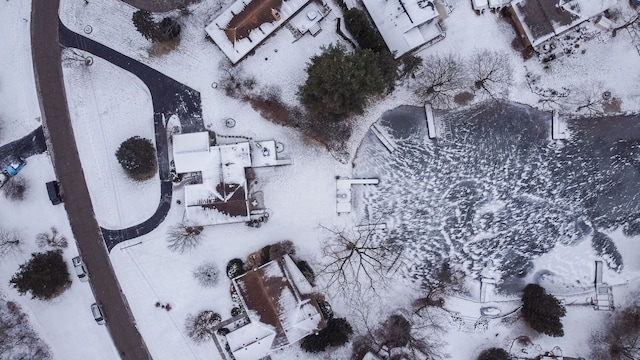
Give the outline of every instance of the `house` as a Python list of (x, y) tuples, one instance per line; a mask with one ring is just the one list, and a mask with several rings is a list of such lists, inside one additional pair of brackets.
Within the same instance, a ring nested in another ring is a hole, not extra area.
[(331, 9), (321, 0), (236, 0), (204, 29), (208, 35), (230, 60), (234, 64), (240, 61), (281, 26), (299, 13), (303, 13), (303, 16), (297, 18), (293, 26), (295, 33), (301, 35), (308, 31), (314, 35), (320, 31), (319, 22)]
[(248, 188), (245, 170), (249, 168), (290, 164), (290, 161), (277, 159), (275, 141), (264, 141), (244, 142), (210, 146), (209, 132), (191, 133), (173, 135), (173, 160), (177, 174), (197, 173), (198, 183), (185, 185), (185, 198), (186, 216), (194, 225), (214, 225), (230, 223), (243, 222), (251, 220), (251, 214), (248, 198)]
[(249, 319), (247, 324), (231, 331), (225, 336), (231, 353), (236, 360), (257, 360), (265, 357), (277, 350), (292, 344), (311, 334), (316, 333), (326, 327), (326, 323), (319, 306), (314, 288), (304, 276), (290, 257), (286, 255), (281, 259), (272, 261), (233, 279), (233, 285), (240, 297)]
[(617, 0), (601, 0), (597, 1), (589, 0), (512, 0), (510, 11), (516, 30), (525, 41), (525, 45), (533, 47), (539, 54), (549, 50), (548, 41), (597, 16), (616, 4)]
[(444, 11), (439, 9), (440, 5), (431, 0), (363, 0), (364, 5), (383, 38), (390, 51), (398, 58), (410, 52), (425, 46), (429, 46), (443, 39), (445, 35), (439, 24), (439, 19)]

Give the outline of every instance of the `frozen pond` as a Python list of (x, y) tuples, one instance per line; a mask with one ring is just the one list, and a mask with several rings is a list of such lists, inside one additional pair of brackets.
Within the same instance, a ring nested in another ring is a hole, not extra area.
[(389, 238), (405, 248), (408, 275), (418, 280), (444, 261), (463, 265), (472, 278), (487, 275), (505, 280), (526, 275), (534, 258), (549, 251), (557, 244), (571, 245), (583, 241), (591, 241), (594, 249), (612, 270), (621, 271), (624, 259), (610, 238), (602, 232), (622, 226), (627, 234), (640, 233), (640, 202), (637, 189), (640, 182), (640, 119), (637, 115), (568, 120), (571, 140), (551, 141), (551, 114), (518, 104), (498, 102), (489, 102), (459, 111), (436, 112), (436, 123), (448, 128), (449, 141), (428, 139), (423, 107), (402, 106), (385, 113), (376, 125), (398, 145), (391, 154), (369, 130), (354, 161), (354, 177), (373, 177), (381, 179), (379, 185), (358, 188), (356, 209), (363, 222), (381, 220), (391, 223)]

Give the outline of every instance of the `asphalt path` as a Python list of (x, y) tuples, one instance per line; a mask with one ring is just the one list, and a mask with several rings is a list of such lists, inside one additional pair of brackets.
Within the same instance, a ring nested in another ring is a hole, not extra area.
[(27, 135), (19, 139), (0, 147), (0, 169), (4, 169), (13, 162), (22, 159), (26, 159), (33, 155), (44, 153), (47, 149), (46, 143), (42, 127), (40, 126)]
[(200, 93), (148, 66), (82, 35), (69, 30), (60, 22), (58, 27), (60, 45), (80, 49), (102, 58), (117, 66), (130, 72), (142, 80), (151, 92), (154, 114), (154, 122), (156, 149), (161, 190), (159, 204), (154, 214), (144, 222), (125, 229), (110, 229), (102, 228), (102, 232), (105, 243), (109, 251), (119, 243), (148, 233), (157, 227), (165, 218), (171, 206), (173, 184), (171, 180), (166, 128), (165, 123), (173, 115), (177, 115), (180, 121), (183, 132), (205, 131), (202, 115)]
[(143, 9), (152, 12), (165, 12), (185, 7), (190, 4), (199, 2), (202, 0), (123, 0), (123, 2), (127, 3), (139, 9)]
[[(122, 359), (140, 360), (152, 359), (136, 326), (124, 295), (121, 290), (109, 259), (107, 249), (101, 236), (101, 232), (95, 217), (77, 149), (67, 105), (61, 66), (61, 48), (58, 41), (58, 16), (59, 0), (32, 0), (31, 41), (35, 76), (42, 116), (44, 133), (48, 140), (56, 174), (60, 183), (65, 190), (65, 205), (72, 231), (90, 274), (90, 282), (95, 298), (102, 305), (108, 328), (114, 343)], [(77, 309), (88, 317), (92, 316), (88, 305), (86, 309)]]

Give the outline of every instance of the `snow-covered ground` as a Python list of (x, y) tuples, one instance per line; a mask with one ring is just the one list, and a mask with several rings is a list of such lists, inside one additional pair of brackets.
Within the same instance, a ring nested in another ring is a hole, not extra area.
[[(296, 131), (269, 123), (246, 104), (224, 96), (224, 91), (210, 86), (224, 77), (219, 65), (225, 55), (205, 38), (204, 28), (219, 12), (216, 0), (206, 0), (190, 6), (191, 14), (179, 17), (182, 28), (181, 42), (176, 49), (163, 55), (137, 32), (130, 21), (134, 8), (116, 0), (61, 1), (61, 18), (70, 29), (83, 34), (86, 25), (92, 26), (91, 38), (148, 65), (201, 92), (204, 124), (218, 134), (246, 136), (256, 139), (274, 139), (286, 145), (283, 155), (293, 158), (293, 166), (257, 169), (258, 189), (264, 192), (265, 205), (273, 213), (268, 222), (258, 229), (239, 224), (205, 228), (203, 243), (192, 253), (178, 254), (167, 250), (166, 230), (183, 219), (184, 209), (175, 200), (184, 198), (181, 188), (174, 190), (174, 202), (166, 220), (153, 232), (121, 244), (112, 250), (111, 260), (136, 321), (154, 359), (190, 358), (194, 359), (217, 358), (217, 351), (211, 342), (197, 345), (185, 336), (184, 323), (186, 316), (208, 308), (227, 318), (232, 305), (224, 269), (230, 258), (243, 257), (267, 244), (290, 238), (298, 247), (298, 255), (313, 265), (321, 262), (320, 242), (329, 235), (320, 226), (349, 228), (356, 222), (355, 214), (337, 216), (335, 212), (335, 176), (352, 176), (351, 164), (341, 164), (326, 151), (302, 138)], [(97, 218), (102, 226), (124, 227), (145, 220), (157, 206), (159, 191), (156, 177), (140, 186), (125, 179), (113, 155), (119, 142), (134, 134), (154, 139), (148, 89), (134, 76), (94, 57), (94, 64), (89, 67), (66, 61), (64, 71), (74, 128)], [(448, 37), (417, 55), (455, 52), (466, 58), (476, 50), (487, 48), (504, 52), (514, 65), (514, 80), (509, 99), (533, 105), (539, 104), (524, 80), (526, 71), (541, 76), (541, 85), (553, 87), (569, 84), (581, 88), (588, 81), (622, 99), (622, 111), (640, 110), (638, 54), (624, 30), (615, 38), (602, 36), (582, 45), (586, 52), (556, 60), (547, 70), (536, 60), (525, 61), (510, 47), (515, 34), (508, 23), (489, 13), (477, 17), (466, 0), (458, 0), (455, 11), (444, 22)], [(9, 278), (34, 249), (33, 240), (23, 255), (1, 262), (2, 290), (26, 308), (36, 329), (51, 347), (57, 359), (117, 359), (105, 329), (94, 324), (87, 307), (93, 300), (87, 284), (76, 281), (64, 295), (47, 304), (22, 298), (7, 286)], [(29, 46), (29, 2), (6, 1), (0, 4), (0, 22), (7, 35), (0, 42), (9, 49), (0, 59), (0, 145), (15, 139), (38, 126), (39, 110), (33, 82)], [(304, 82), (306, 61), (324, 45), (341, 40), (334, 31), (337, 12), (320, 23), (324, 30), (316, 37), (305, 36), (298, 41), (283, 27), (238, 65), (244, 74), (255, 76), (259, 88), (280, 88), (283, 100), (294, 104), (296, 88)], [(563, 323), (572, 341), (535, 335), (519, 322), (514, 325), (492, 324), (485, 333), (447, 332), (445, 351), (454, 359), (468, 359), (490, 344), (507, 348), (514, 337), (526, 333), (546, 351), (559, 344), (567, 355), (587, 356), (585, 345), (591, 330), (584, 324), (596, 323), (606, 315), (587, 308), (571, 308)], [(41, 155), (30, 160), (23, 174), (33, 185), (24, 202), (16, 203), (0, 198), (0, 226), (22, 229), (30, 240), (53, 224), (70, 239), (69, 225), (62, 207), (50, 207), (42, 184), (54, 177), (48, 157)], [(588, 245), (580, 248), (558, 246), (535, 261), (536, 268), (549, 269), (575, 281), (588, 282), (594, 256)], [(407, 103), (421, 105), (406, 86), (399, 86), (395, 93), (374, 104), (359, 118), (348, 149), (353, 158), (370, 124), (385, 111)], [(375, 301), (379, 312), (370, 311), (378, 321), (416, 295), (415, 289), (399, 281), (395, 289)], [(219, 285), (212, 289), (199, 286), (191, 272), (204, 261), (215, 261), (221, 273)], [(360, 330), (358, 309), (331, 291), (328, 296), (339, 316), (346, 316)], [(621, 254), (638, 254), (633, 241), (613, 234)], [(617, 284), (629, 280), (622, 275), (635, 273), (640, 266), (632, 255), (620, 277), (605, 280)], [(295, 347), (275, 354), (274, 359), (312, 358)], [(348, 358), (349, 348), (343, 348), (332, 358)], [(67, 261), (76, 253), (73, 244), (64, 252)], [(235, 128), (226, 128), (225, 118), (236, 119)], [(613, 293), (620, 299), (632, 284)], [(171, 305), (169, 312), (155, 304)], [(575, 261), (565, 262), (568, 253)]]

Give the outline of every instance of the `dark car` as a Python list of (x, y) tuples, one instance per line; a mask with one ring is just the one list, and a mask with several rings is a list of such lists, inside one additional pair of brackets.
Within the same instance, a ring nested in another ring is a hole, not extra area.
[(56, 181), (46, 182), (46, 186), (49, 198), (52, 204), (55, 205), (60, 204), (63, 200), (60, 191), (60, 187), (58, 182)]

